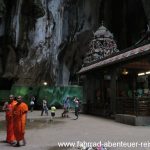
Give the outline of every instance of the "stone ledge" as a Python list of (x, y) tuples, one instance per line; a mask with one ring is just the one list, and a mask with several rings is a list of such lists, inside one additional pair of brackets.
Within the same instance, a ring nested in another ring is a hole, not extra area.
[(115, 121), (118, 122), (131, 125), (139, 126), (143, 126), (150, 125), (150, 116), (139, 116), (124, 114), (116, 114), (115, 117)]

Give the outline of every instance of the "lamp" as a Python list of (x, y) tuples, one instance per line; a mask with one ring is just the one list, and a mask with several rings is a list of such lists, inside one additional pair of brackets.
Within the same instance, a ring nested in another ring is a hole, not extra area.
[(142, 76), (146, 74), (144, 72), (142, 73), (138, 73), (138, 76)]
[(147, 71), (146, 74), (150, 74), (150, 71)]
[(123, 75), (127, 75), (128, 73), (129, 72), (125, 69), (123, 69), (122, 73)]
[(44, 83), (42, 84), (46, 86), (48, 83), (46, 82), (42, 82)]

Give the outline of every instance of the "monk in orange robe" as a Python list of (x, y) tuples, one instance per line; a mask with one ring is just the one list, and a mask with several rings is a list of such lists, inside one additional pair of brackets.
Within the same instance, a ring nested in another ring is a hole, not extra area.
[(15, 142), (15, 139), (13, 127), (13, 111), (14, 107), (17, 103), (18, 102), (14, 100), (14, 96), (12, 95), (9, 96), (9, 101), (4, 104), (3, 109), (6, 113), (6, 119), (7, 131), (6, 142), (12, 144)]
[(13, 113), (14, 129), (14, 134), (17, 142), (16, 145), (13, 146), (19, 147), (20, 145), (19, 141), (20, 142), (22, 139), (23, 141), (23, 145), (27, 144), (26, 143), (24, 136), (25, 134), (26, 118), (28, 116), (26, 116), (28, 111), (28, 107), (26, 103), (24, 103), (21, 96), (18, 96), (17, 101), (18, 103), (15, 105)]

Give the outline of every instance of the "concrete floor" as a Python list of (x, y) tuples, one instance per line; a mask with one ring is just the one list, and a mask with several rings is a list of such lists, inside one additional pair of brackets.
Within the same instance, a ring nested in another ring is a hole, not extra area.
[[(76, 143), (81, 144), (84, 142), (88, 143), (95, 142), (99, 143), (99, 142), (107, 144), (110, 142), (116, 144), (120, 142), (129, 144), (133, 144), (132, 147), (114, 147), (116, 146), (107, 149), (112, 150), (150, 150), (150, 126), (134, 126), (118, 123), (113, 120), (106, 119), (94, 116), (87, 115), (81, 114), (78, 120), (74, 120), (74, 114), (72, 113), (69, 114), (70, 118), (60, 118), (62, 110), (57, 110), (56, 117), (54, 121), (49, 121), (50, 117), (48, 116), (40, 116), (40, 111), (28, 112), (28, 123), (25, 138), (26, 136), (27, 144), (26, 146), (22, 146), (16, 149), (27, 150), (59, 150), (58, 146), (58, 142), (73, 142), (77, 145)], [(0, 150), (12, 150), (16, 148), (9, 145), (1, 142), (0, 145)], [(0, 131), (0, 141), (5, 140), (5, 131)], [(4, 120), (5, 116), (2, 111), (0, 114), (0, 121)], [(135, 142), (138, 147), (133, 147)], [(140, 147), (144, 144), (145, 147)], [(68, 149), (64, 147), (63, 150)], [(76, 149), (78, 148), (73, 148)]]

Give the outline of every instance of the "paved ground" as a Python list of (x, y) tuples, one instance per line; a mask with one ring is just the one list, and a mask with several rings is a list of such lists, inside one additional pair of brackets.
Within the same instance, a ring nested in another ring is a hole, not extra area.
[[(137, 142), (137, 147), (131, 148), (124, 147), (124, 148), (119, 147), (117, 148), (107, 148), (110, 150), (150, 150), (150, 126), (132, 126), (118, 123), (113, 120), (106, 119), (98, 117), (86, 115), (81, 114), (78, 120), (73, 120), (75, 114), (71, 113), (69, 118), (60, 118), (62, 110), (57, 110), (56, 118), (53, 122), (49, 120), (50, 116), (40, 116), (40, 111), (30, 112), (28, 114), (28, 120), (26, 134), (27, 145), (17, 148), (22, 150), (59, 150), (58, 146), (58, 142), (74, 142), (77, 146), (77, 142), (79, 145), (83, 144), (82, 142), (96, 142), (100, 142), (106, 144), (110, 141), (111, 143), (118, 144), (122, 142), (122, 144), (132, 144), (131, 147), (135, 146), (133, 142)], [(5, 140), (5, 132), (2, 128), (4, 120), (4, 113), (0, 112), (0, 128), (1, 126), (0, 135), (0, 141)], [(5, 143), (0, 142), (0, 150), (14, 150), (15, 148)], [(145, 144), (145, 148), (142, 148), (141, 142)], [(68, 149), (64, 148), (63, 150)]]

